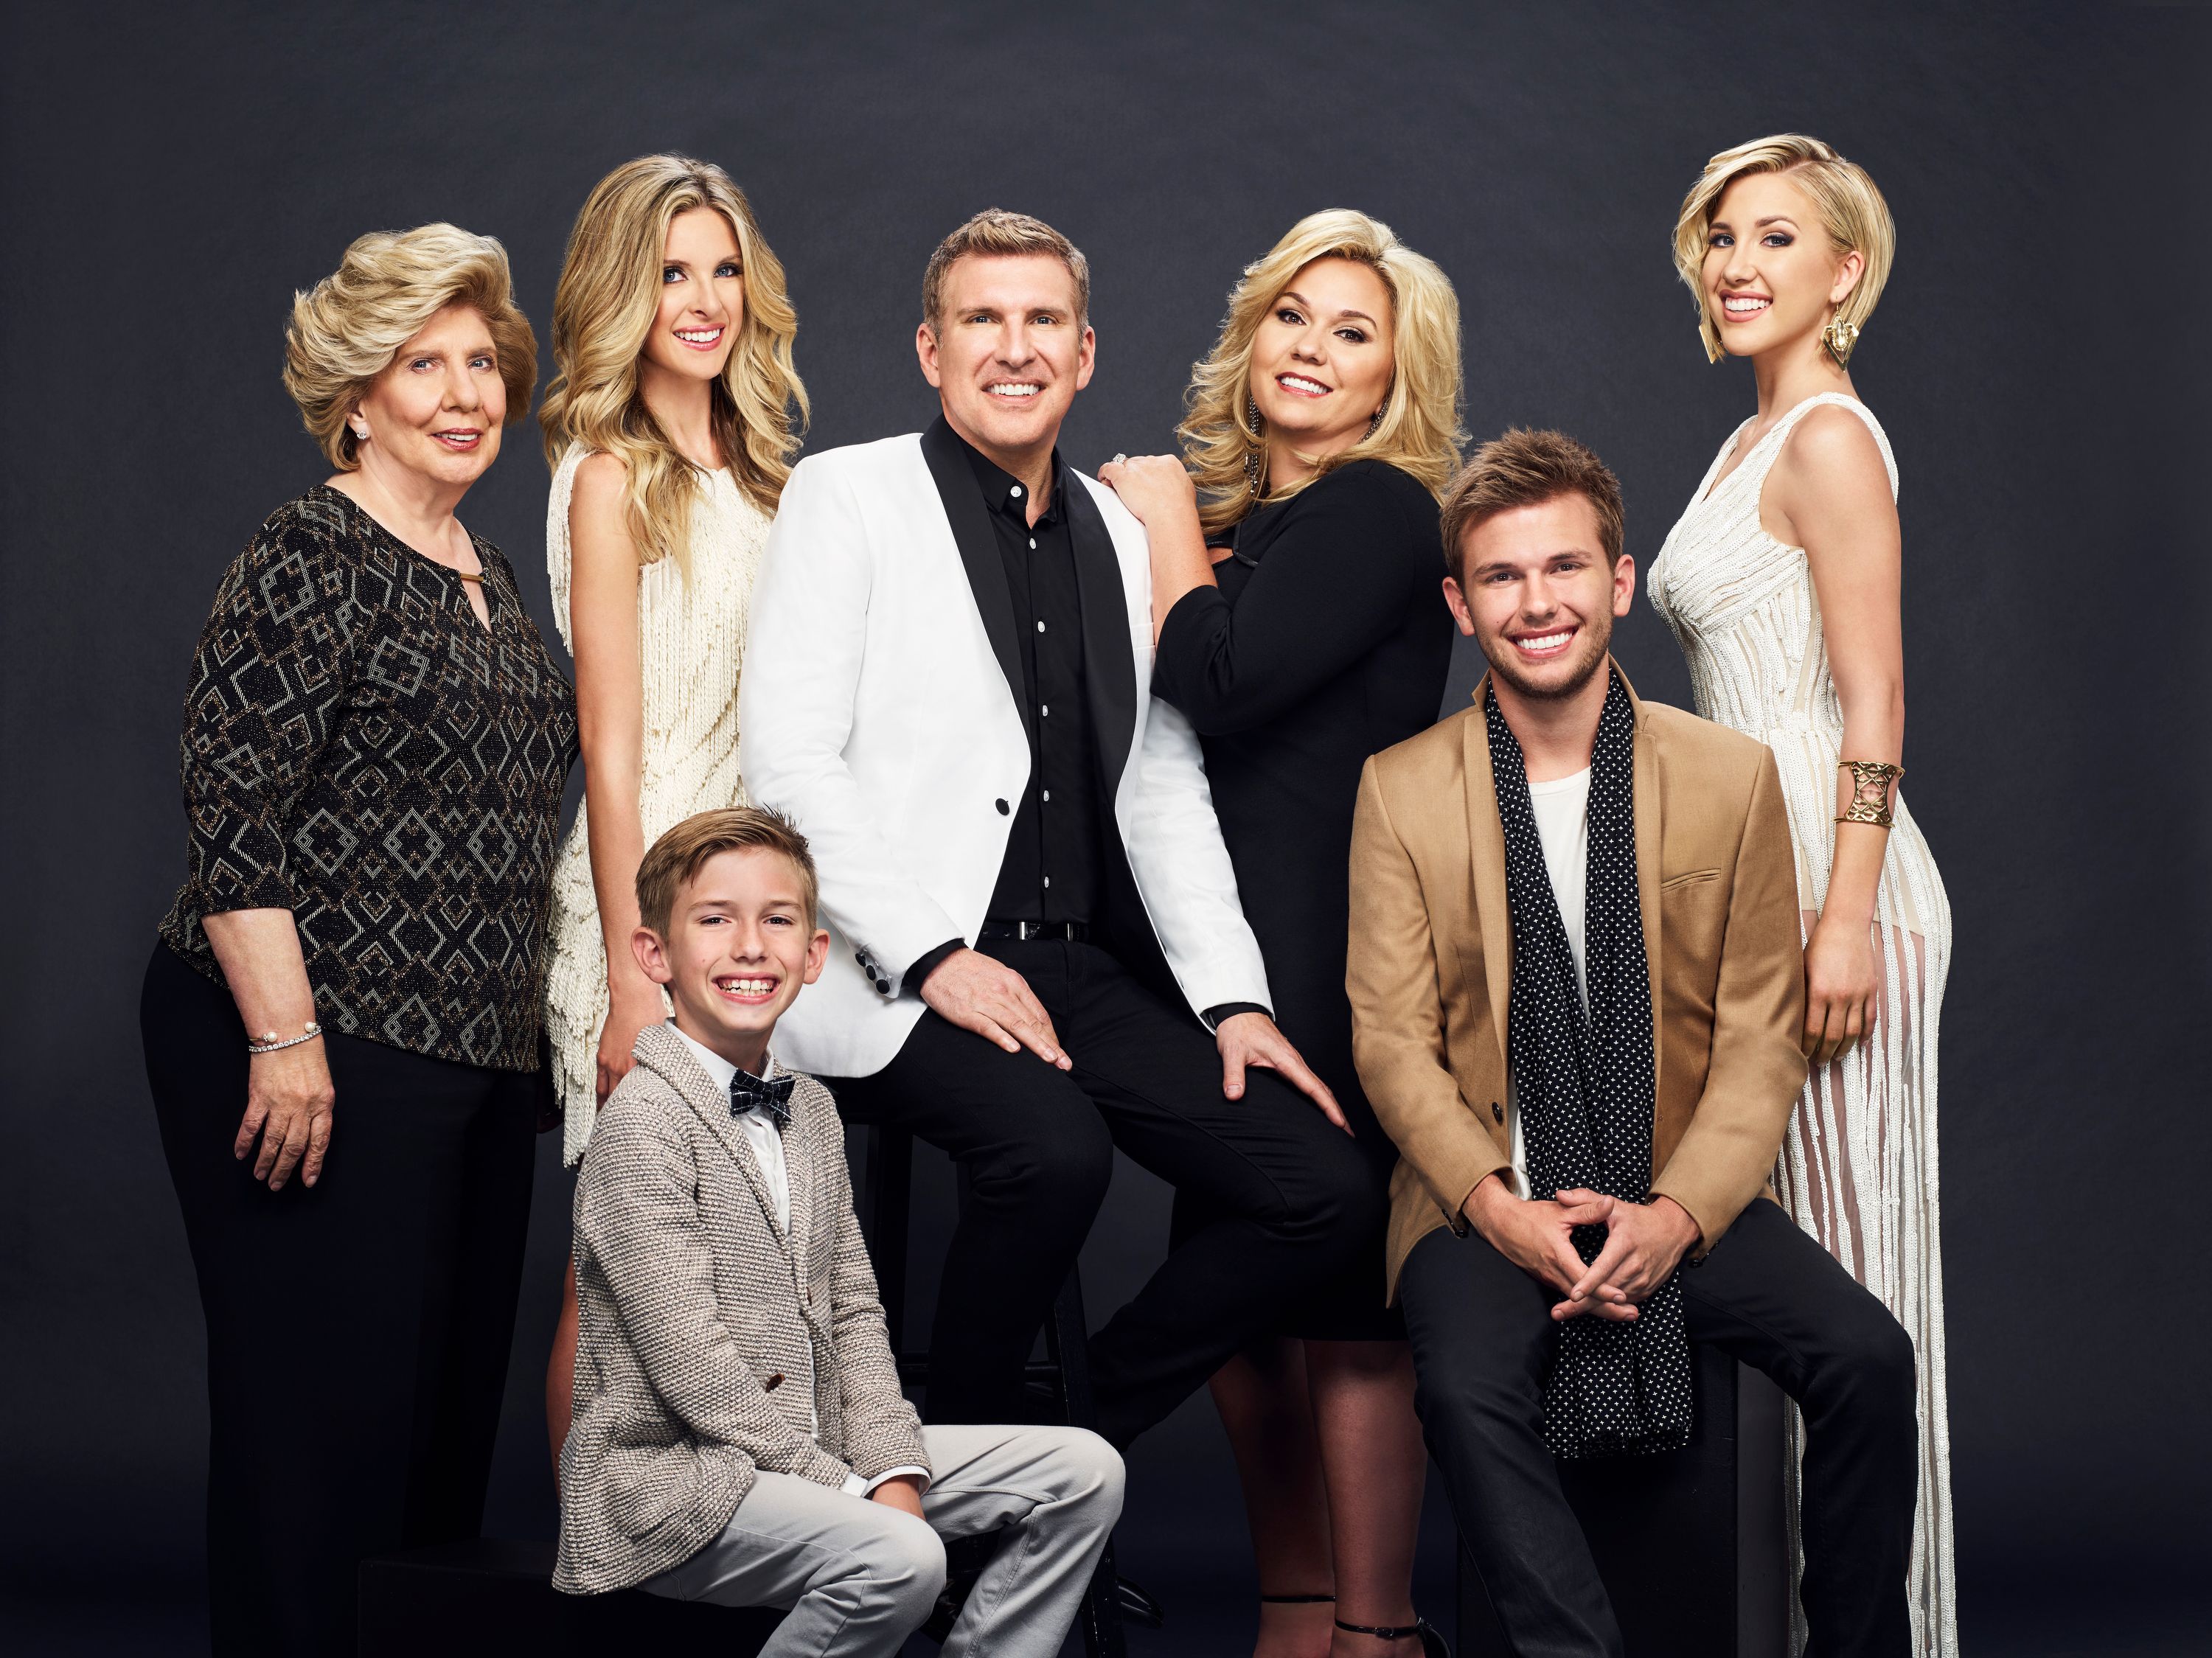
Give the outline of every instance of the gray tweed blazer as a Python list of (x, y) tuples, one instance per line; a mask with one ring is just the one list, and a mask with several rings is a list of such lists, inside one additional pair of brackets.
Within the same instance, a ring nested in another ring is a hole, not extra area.
[(717, 1090), (672, 1029), (648, 1026), (635, 1043), (636, 1063), (598, 1116), (574, 1194), (574, 1244), (580, 1321), (572, 1425), (561, 1457), (562, 1525), (555, 1587), (581, 1594), (626, 1588), (682, 1563), (721, 1531), (761, 1469), (799, 1476), (832, 1487), (906, 1464), (927, 1468), (915, 1412), (901, 1393), (874, 1277), (854, 1217), (841, 1122), (830, 1091), (811, 1078), (799, 1078), (783, 1136), (790, 1189), (790, 1233), (781, 1230), (758, 1167)]

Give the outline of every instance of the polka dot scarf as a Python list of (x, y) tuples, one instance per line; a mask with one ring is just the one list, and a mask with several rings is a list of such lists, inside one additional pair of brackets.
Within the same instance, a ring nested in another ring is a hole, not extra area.
[[(1535, 824), (1522, 752), (1491, 693), (1485, 704), (1494, 783), (1504, 836), (1513, 944), (1508, 1053), (1527, 1149), (1530, 1190), (1540, 1199), (1578, 1186), (1639, 1204), (1650, 1197), (1656, 1079), (1650, 990), (1638, 891), (1632, 785), (1633, 707), (1618, 676), (1612, 677), (1593, 752), (1589, 806), (1585, 948), (1586, 1010)], [(1627, 1323), (1582, 1315), (1560, 1326), (1559, 1355), (1544, 1397), (1545, 1437), (1562, 1458), (1658, 1452), (1686, 1444), (1691, 1429), (1691, 1375), (1680, 1284), (1672, 1275)], [(1577, 1228), (1571, 1239), (1584, 1262), (1594, 1260), (1607, 1238), (1603, 1227)]]

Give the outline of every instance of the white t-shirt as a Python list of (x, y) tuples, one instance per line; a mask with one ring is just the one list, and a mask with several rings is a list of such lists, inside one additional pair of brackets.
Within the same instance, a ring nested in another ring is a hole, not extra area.
[[(1588, 803), (1591, 774), (1587, 768), (1570, 776), (1528, 785), (1533, 811), (1552, 890), (1564, 926), (1585, 1010), (1588, 1005), (1584, 937), (1588, 859)], [(1527, 1178), (1527, 1155), (1516, 1089), (1509, 1072), (1506, 1104), (1512, 1161), (1512, 1188), (1523, 1199), (1531, 1195)]]

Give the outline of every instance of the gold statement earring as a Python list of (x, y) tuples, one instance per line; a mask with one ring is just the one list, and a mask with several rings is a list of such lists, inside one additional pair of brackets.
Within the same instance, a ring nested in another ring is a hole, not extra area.
[(1248, 393), (1245, 428), (1248, 442), (1243, 465), (1249, 495), (1255, 501), (1261, 498), (1262, 492), (1260, 434), (1261, 417), (1255, 401)]
[(1838, 313), (1823, 329), (1821, 337), (1823, 345), (1839, 368), (1845, 368), (1861, 331), (1857, 326), (1845, 320)]

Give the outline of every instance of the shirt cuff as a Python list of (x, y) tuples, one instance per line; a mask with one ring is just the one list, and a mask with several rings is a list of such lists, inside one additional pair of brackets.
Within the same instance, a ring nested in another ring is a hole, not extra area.
[(1204, 1010), (1200, 1016), (1209, 1031), (1218, 1031), (1219, 1024), (1228, 1018), (1242, 1013), (1256, 1012), (1272, 1019), (1272, 1011), (1263, 1005), (1251, 1002), (1231, 1002), (1217, 1005)]
[(865, 1497), (872, 1495), (875, 1489), (895, 1478), (911, 1477), (920, 1480), (923, 1491), (927, 1491), (931, 1482), (929, 1472), (919, 1466), (897, 1466), (868, 1479), (857, 1473), (849, 1473), (842, 1488), (846, 1494)]
[(927, 976), (951, 954), (967, 946), (965, 939), (956, 937), (927, 951), (911, 964), (901, 981), (902, 989), (910, 989), (918, 996)]

